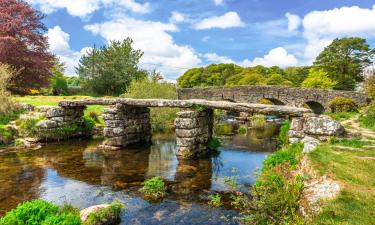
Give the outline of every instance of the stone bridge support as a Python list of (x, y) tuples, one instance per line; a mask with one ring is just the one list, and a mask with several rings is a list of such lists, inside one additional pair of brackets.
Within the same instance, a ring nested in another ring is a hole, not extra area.
[(210, 152), (208, 147), (212, 137), (213, 125), (213, 110), (205, 110), (201, 112), (195, 111), (184, 111), (177, 113), (177, 117), (175, 120), (175, 129), (177, 146), (178, 150), (177, 155), (180, 158), (188, 159), (201, 157), (206, 155)]
[(150, 110), (146, 107), (142, 107), (130, 106), (122, 104), (116, 104), (115, 108), (108, 108), (104, 110), (103, 114), (103, 118), (106, 126), (104, 129), (104, 136), (108, 139), (104, 142), (103, 147), (114, 148), (124, 147), (130, 145), (134, 144), (143, 143), (149, 144), (151, 140)]

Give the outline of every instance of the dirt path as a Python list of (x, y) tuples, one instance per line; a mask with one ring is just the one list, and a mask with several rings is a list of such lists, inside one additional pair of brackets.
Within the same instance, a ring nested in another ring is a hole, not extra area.
[(341, 124), (348, 130), (352, 132), (357, 132), (361, 133), (363, 138), (371, 139), (375, 139), (375, 132), (369, 129), (360, 127), (360, 125), (358, 121), (359, 117), (359, 115), (355, 116), (355, 117), (348, 120), (342, 121)]

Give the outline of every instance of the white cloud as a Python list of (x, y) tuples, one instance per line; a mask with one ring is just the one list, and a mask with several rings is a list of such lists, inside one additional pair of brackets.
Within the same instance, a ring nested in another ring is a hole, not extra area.
[(54, 28), (50, 28), (47, 33), (46, 35), (48, 39), (49, 45), (49, 50), (58, 57), (61, 61), (65, 63), (66, 67), (66, 74), (69, 75), (75, 75), (75, 67), (77, 66), (79, 59), (82, 55), (86, 53), (89, 48), (82, 48), (80, 52), (73, 51), (70, 47), (69, 43), (70, 39), (70, 35), (62, 30), (60, 26), (55, 26)]
[(217, 16), (206, 18), (195, 24), (193, 27), (198, 30), (208, 29), (217, 28), (223, 29), (235, 27), (241, 27), (245, 26), (245, 24), (241, 19), (239, 15), (235, 12), (231, 11), (226, 13), (222, 16)]
[(307, 43), (304, 54), (307, 62), (311, 62), (334, 38), (350, 36), (360, 36), (366, 38), (375, 37), (375, 13), (375, 4), (371, 9), (361, 8), (357, 6), (336, 8), (331, 10), (319, 11), (314, 11), (307, 14), (303, 19), (304, 37), (307, 41)]
[(228, 57), (224, 56), (220, 56), (215, 53), (207, 53), (202, 56), (208, 61), (212, 63), (235, 63), (235, 61), (234, 61)]
[(288, 29), (289, 31), (293, 31), (298, 30), (298, 29), (301, 24), (301, 20), (299, 16), (297, 15), (292, 14), (288, 13), (286, 13), (285, 16), (287, 17), (288, 21)]
[(171, 15), (169, 19), (170, 22), (173, 23), (178, 23), (185, 22), (187, 20), (187, 16), (184, 14), (176, 11), (172, 11)]
[(257, 57), (251, 61), (247, 59), (246, 59), (240, 63), (241, 65), (248, 66), (252, 66), (261, 65), (269, 67), (272, 66), (278, 66), (282, 67), (295, 66), (299, 63), (298, 62), (297, 58), (293, 55), (288, 53), (283, 47), (276, 47), (278, 48), (271, 49), (267, 54), (262, 57)]
[(214, 0), (214, 4), (217, 5), (222, 5), (224, 2), (224, 0)]
[(137, 2), (134, 0), (27, 0), (27, 2), (33, 5), (39, 6), (41, 11), (47, 14), (52, 13), (60, 9), (66, 9), (69, 14), (73, 16), (85, 17), (100, 9), (100, 7), (111, 7), (129, 10), (136, 13), (146, 13), (150, 11), (150, 3), (147, 2), (142, 4)]
[(150, 21), (145, 21), (127, 17), (123, 17), (102, 23), (93, 24), (85, 26), (85, 29), (97, 35), (99, 35), (108, 41), (113, 40), (122, 40), (125, 38), (130, 37), (134, 40), (133, 48), (144, 50), (144, 55), (141, 59), (141, 64), (148, 69), (156, 68), (164, 73), (168, 79), (173, 79), (180, 75), (188, 68), (195, 67), (199, 65), (201, 61), (195, 52), (191, 47), (182, 45), (177, 45), (174, 41), (172, 36), (167, 32), (175, 32), (179, 29), (173, 24)]

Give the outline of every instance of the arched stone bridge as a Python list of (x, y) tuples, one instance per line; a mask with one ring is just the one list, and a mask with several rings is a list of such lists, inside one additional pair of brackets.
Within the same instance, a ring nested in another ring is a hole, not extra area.
[[(106, 139), (101, 147), (109, 149), (118, 149), (132, 144), (145, 143), (150, 143), (151, 139), (151, 135), (150, 112), (149, 107), (175, 107), (183, 109), (181, 112), (177, 113), (177, 117), (174, 122), (176, 138), (178, 150), (178, 156), (182, 158), (194, 158), (203, 156), (207, 154), (209, 143), (212, 139), (213, 123), (214, 118), (213, 113), (213, 109), (218, 109), (242, 112), (267, 114), (276, 115), (287, 115), (291, 117), (295, 125), (291, 136), (296, 140), (302, 138), (307, 134), (323, 135), (333, 127), (331, 121), (324, 122), (325, 119), (311, 113), (310, 109), (276, 105), (270, 105), (243, 103), (236, 103), (225, 101), (191, 100), (136, 99), (128, 99), (121, 98), (117, 99), (99, 99), (67, 101), (60, 101), (58, 107), (50, 107), (45, 112), (46, 119), (41, 121), (37, 125), (42, 133), (57, 133), (67, 127), (74, 127), (85, 128), (84, 118), (83, 117), (86, 106), (91, 105), (105, 105), (110, 106), (104, 110), (102, 115), (105, 123), (104, 134)], [(79, 129), (68, 135), (67, 138), (83, 135), (80, 130), (86, 129)], [(317, 127), (316, 124), (322, 124)]]
[(328, 109), (330, 101), (336, 97), (341, 96), (351, 98), (361, 105), (365, 105), (369, 103), (369, 99), (365, 94), (351, 91), (341, 91), (317, 89), (310, 89), (295, 87), (267, 86), (234, 86), (230, 87), (219, 87), (197, 88), (190, 88), (178, 89), (178, 98), (182, 100), (189, 99), (204, 99), (214, 101), (226, 101), (248, 103), (256, 103), (262, 99), (267, 99), (277, 105), (285, 105), (297, 107), (303, 107), (306, 103), (315, 113), (320, 114)]

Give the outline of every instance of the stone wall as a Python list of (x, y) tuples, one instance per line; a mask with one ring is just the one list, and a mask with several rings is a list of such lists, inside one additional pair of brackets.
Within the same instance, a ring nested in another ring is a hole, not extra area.
[(132, 144), (143, 143), (150, 143), (151, 141), (150, 110), (146, 107), (141, 107), (129, 106), (121, 104), (116, 104), (116, 106), (112, 108), (108, 108), (104, 110), (103, 114), (103, 118), (106, 126), (103, 131), (104, 135), (107, 139), (102, 146), (109, 148), (124, 147)]
[(39, 121), (36, 125), (38, 129), (38, 138), (44, 141), (49, 141), (65, 139), (79, 136), (83, 136), (90, 135), (85, 132), (84, 125), (85, 127), (83, 115), (85, 107), (76, 107), (70, 108), (56, 107), (42, 106), (36, 108), (37, 113), (35, 115), (44, 117), (44, 119)]
[(292, 143), (300, 142), (304, 143), (304, 152), (308, 152), (312, 150), (322, 141), (328, 141), (329, 137), (336, 136), (342, 136), (345, 132), (345, 128), (338, 122), (327, 116), (310, 114), (306, 114), (305, 116), (301, 117), (292, 117), (291, 124), (288, 136), (289, 136), (289, 142)]
[(175, 128), (177, 147), (178, 150), (177, 155), (180, 158), (196, 158), (201, 157), (209, 153), (208, 145), (212, 137), (213, 119), (213, 110), (206, 110), (201, 112), (193, 111), (182, 111), (177, 113), (177, 117), (175, 120)]
[(192, 88), (178, 89), (178, 99), (182, 100), (193, 99), (203, 99), (217, 101), (227, 100), (232, 102), (255, 103), (264, 98), (272, 101), (277, 104), (282, 104), (290, 106), (301, 107), (306, 103), (312, 102), (316, 102), (322, 105), (326, 109), (327, 109), (331, 100), (338, 96), (348, 97), (353, 99), (361, 105), (368, 104), (369, 98), (362, 93), (349, 91), (340, 91), (316, 89), (309, 89), (294, 87), (266, 86), (234, 86), (232, 87), (220, 87), (198, 88)]

